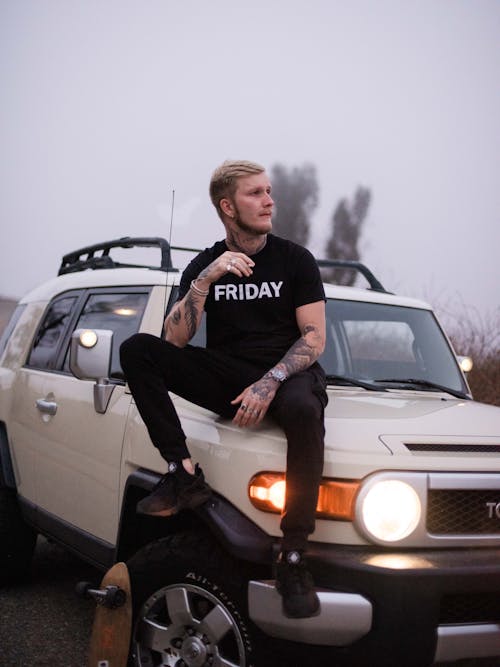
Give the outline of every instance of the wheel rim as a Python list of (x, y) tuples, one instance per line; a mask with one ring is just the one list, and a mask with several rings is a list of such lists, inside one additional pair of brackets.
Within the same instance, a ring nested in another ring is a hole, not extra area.
[(145, 667), (245, 667), (246, 662), (243, 638), (237, 623), (225, 604), (219, 599), (203, 588), (189, 584), (177, 584), (164, 587), (153, 594), (141, 607), (136, 625), (134, 640), (134, 655), (137, 665)]

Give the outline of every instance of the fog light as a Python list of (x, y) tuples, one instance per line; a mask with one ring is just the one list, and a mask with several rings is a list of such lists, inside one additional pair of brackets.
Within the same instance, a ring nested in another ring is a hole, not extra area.
[(79, 340), (80, 345), (85, 348), (89, 349), (94, 347), (98, 341), (98, 337), (94, 330), (85, 330), (80, 333)]
[(402, 540), (413, 532), (419, 523), (421, 515), (421, 505), (419, 497), (414, 489), (407, 483), (396, 480), (386, 480), (375, 483), (368, 491), (363, 499), (361, 508), (362, 518), (365, 528), (375, 539), (387, 542), (394, 542)]

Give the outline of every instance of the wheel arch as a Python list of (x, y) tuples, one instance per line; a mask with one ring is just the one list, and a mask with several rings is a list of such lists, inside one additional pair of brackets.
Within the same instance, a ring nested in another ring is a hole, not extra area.
[(258, 564), (268, 564), (272, 561), (276, 546), (277, 540), (265, 532), (221, 495), (214, 493), (212, 499), (203, 506), (194, 510), (185, 511), (171, 517), (149, 517), (135, 513), (137, 503), (150, 492), (161, 476), (146, 469), (139, 469), (128, 477), (124, 491), (117, 543), (116, 560), (127, 560), (140, 548), (148, 543), (166, 536), (188, 530), (196, 530), (196, 526), (202, 526), (210, 532), (218, 543), (234, 558)]
[[(160, 646), (177, 660), (175, 664), (186, 664), (182, 659), (194, 649), (202, 659), (195, 664), (222, 664), (237, 667), (256, 667), (263, 664), (260, 657), (266, 638), (248, 616), (247, 581), (255, 572), (255, 566), (234, 560), (211, 535), (207, 527), (200, 527), (197, 531), (183, 531), (147, 545), (127, 562), (130, 576), (133, 606), (133, 624), (131, 648), (132, 664), (140, 666), (153, 664), (152, 655)], [(157, 632), (157, 641), (153, 640)]]

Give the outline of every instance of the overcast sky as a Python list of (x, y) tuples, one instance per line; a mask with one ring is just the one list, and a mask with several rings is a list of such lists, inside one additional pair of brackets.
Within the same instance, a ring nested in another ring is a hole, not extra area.
[(500, 310), (500, 0), (253, 0), (0, 0), (0, 295), (17, 297), (56, 273), (62, 255), (81, 246), (125, 235), (170, 235), (171, 194), (176, 190), (172, 243), (204, 246), (223, 236), (223, 228), (209, 202), (207, 188), (212, 169), (226, 158), (249, 158), (270, 167), (278, 162), (290, 167), (312, 162), (317, 168), (320, 194), (310, 246), (319, 256), (330, 229), (330, 216), (339, 199), (352, 196), (358, 184), (371, 188), (373, 198), (362, 241), (362, 257), (389, 289), (442, 304), (464, 303), (484, 314)]

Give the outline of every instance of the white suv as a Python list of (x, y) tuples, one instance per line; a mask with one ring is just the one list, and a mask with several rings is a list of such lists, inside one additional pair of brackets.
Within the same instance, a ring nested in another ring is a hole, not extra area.
[[(174, 396), (194, 460), (199, 461), (215, 494), (210, 505), (163, 520), (136, 514), (135, 507), (165, 471), (165, 463), (151, 443), (123, 377), (118, 352), (121, 342), (137, 331), (161, 335), (164, 316), (176, 299), (180, 273), (172, 267), (168, 242), (154, 238), (124, 239), (76, 250), (63, 258), (59, 276), (35, 289), (20, 301), (0, 342), (0, 578), (22, 577), (29, 567), (36, 533), (44, 534), (104, 569), (117, 560), (126, 560), (132, 576), (135, 621), (130, 661), (136, 666), (255, 667), (265, 664), (419, 667), (463, 658), (500, 657), (500, 409), (474, 402), (454, 352), (429, 304), (387, 293), (363, 265), (355, 265), (369, 280), (368, 290), (327, 285), (327, 345), (321, 361), (328, 377), (324, 476), (317, 509), (317, 528), (311, 539), (309, 561), (321, 602), (320, 616), (298, 620), (284, 618), (270, 568), (279, 544), (279, 521), (284, 492), (286, 442), (281, 431), (270, 419), (255, 429), (239, 430), (229, 421)], [(159, 246), (163, 260), (157, 268), (118, 263), (110, 252), (137, 246)], [(203, 344), (202, 332), (193, 343)]]

